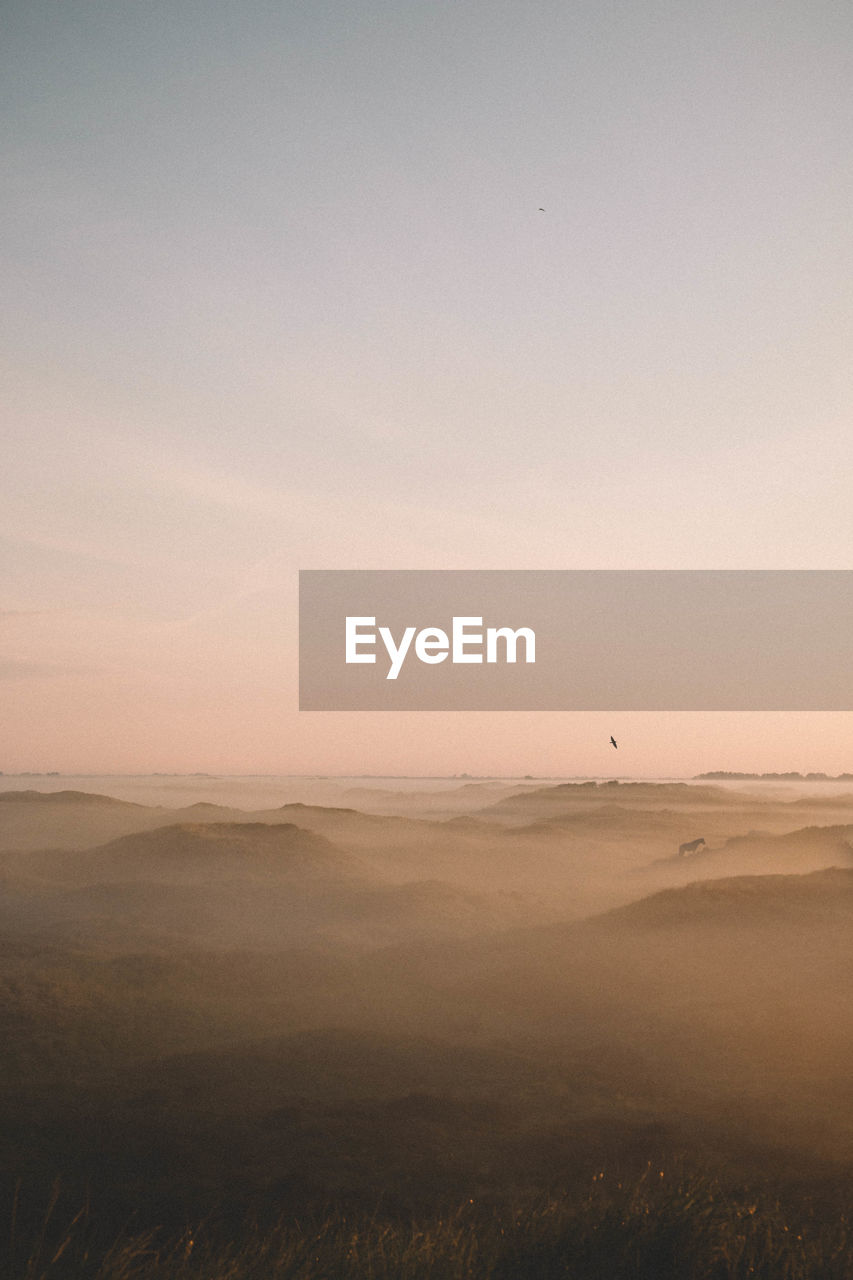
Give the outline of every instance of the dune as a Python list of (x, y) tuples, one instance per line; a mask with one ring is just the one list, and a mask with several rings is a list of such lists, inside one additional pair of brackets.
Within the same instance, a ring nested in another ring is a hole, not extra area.
[(683, 783), (652, 783), (612, 781), (588, 781), (533, 788), (501, 799), (479, 810), (477, 816), (483, 819), (495, 819), (509, 823), (529, 823), (546, 819), (560, 812), (576, 812), (586, 807), (608, 804), (623, 804), (635, 808), (657, 808), (662, 805), (679, 809), (691, 809), (703, 806), (732, 806), (732, 794), (723, 788)]
[(853, 926), (853, 869), (831, 867), (806, 874), (747, 875), (696, 881), (675, 889), (668, 889), (611, 911), (595, 920), (598, 927), (657, 929), (698, 925), (724, 926), (736, 930), (749, 930), (766, 925), (804, 928)]
[(49, 807), (57, 805), (69, 805), (137, 809), (146, 807), (133, 802), (123, 801), (109, 796), (72, 790), (63, 790), (52, 792), (43, 792), (35, 790), (20, 790), (0, 791), (0, 804), (14, 805), (19, 804), (39, 804)]
[[(748, 1144), (779, 1144), (841, 1160), (851, 1146), (849, 1064), (853, 1049), (853, 992), (849, 959), (853, 906), (853, 825), (805, 826), (810, 811), (704, 786), (576, 783), (535, 788), (450, 818), (366, 814), (354, 808), (291, 804), (252, 813), (204, 803), (173, 811), (86, 796), (10, 798), (0, 806), (11, 815), (31, 814), (30, 841), (45, 829), (61, 834), (56, 846), (4, 854), (0, 908), (0, 1047), (16, 1176), (20, 1160), (59, 1174), (49, 1158), (59, 1147), (82, 1185), (99, 1168), (131, 1205), (140, 1185), (126, 1171), (127, 1150), (147, 1172), (153, 1222), (162, 1203), (251, 1185), (285, 1204), (307, 1168), (311, 1196), (339, 1188), (378, 1194), (392, 1184), (443, 1189), (463, 1166), (472, 1191), (511, 1195), (552, 1168), (639, 1151), (646, 1163), (662, 1130), (683, 1146), (739, 1158)], [(59, 846), (98, 828), (96, 815), (137, 826), (76, 849)], [(673, 857), (679, 843), (702, 834), (713, 847), (688, 858)]]
[(143, 881), (210, 884), (211, 880), (314, 878), (340, 880), (363, 875), (363, 869), (356, 860), (320, 836), (290, 824), (230, 823), (192, 824), (184, 823), (126, 835), (90, 850), (35, 853), (20, 856), (14, 869), (60, 882), (104, 883), (114, 881)]
[[(711, 844), (686, 857), (669, 856), (657, 861), (639, 871), (640, 878), (669, 884), (722, 879), (733, 876), (783, 874), (800, 875), (830, 867), (853, 867), (853, 826), (844, 825), (829, 827), (807, 827), (781, 833), (754, 831), (728, 837), (717, 846)], [(709, 838), (714, 841), (713, 829), (709, 828)]]
[(401, 883), (386, 880), (374, 867), (316, 833), (284, 823), (176, 824), (126, 836), (87, 851), (43, 851), (6, 856), (6, 877), (0, 889), (0, 928), (10, 936), (36, 936), (56, 944), (87, 943), (127, 950), (135, 947), (196, 945), (280, 950), (291, 946), (376, 948), (412, 938), (456, 938), (504, 928), (528, 915), (527, 905), (516, 894), (476, 893), (420, 875)]
[(98, 794), (73, 791), (48, 792), (28, 791), (0, 791), (0, 852), (49, 848), (83, 848), (140, 830), (174, 821), (168, 810)]
[(455, 787), (436, 790), (396, 790), (362, 787), (349, 788), (344, 794), (345, 799), (356, 804), (362, 811), (390, 815), (420, 817), (448, 818), (479, 810), (500, 798), (522, 793), (531, 788), (525, 784), (511, 784), (498, 781), (465, 783)]

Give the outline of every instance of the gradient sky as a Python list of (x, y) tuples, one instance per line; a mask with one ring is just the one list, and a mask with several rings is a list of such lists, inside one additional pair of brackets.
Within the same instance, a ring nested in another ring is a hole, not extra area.
[(610, 731), (624, 743), (623, 772), (685, 774), (704, 768), (853, 770), (851, 716), (340, 715), (296, 712), (296, 575), (298, 568), (849, 568), (853, 532), (850, 353), (853, 348), (853, 9), (838, 0), (728, 2), (360, 2), (8, 0), (2, 7), (4, 463), (0, 483), (0, 770), (607, 773)]

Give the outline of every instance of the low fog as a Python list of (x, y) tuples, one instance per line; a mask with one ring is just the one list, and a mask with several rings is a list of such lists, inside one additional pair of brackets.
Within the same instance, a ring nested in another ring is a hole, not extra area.
[(853, 792), (649, 782), (372, 784), (362, 781), (199, 780), (101, 780), (98, 792), (51, 779), (51, 790), (0, 791), (0, 1051), (6, 1143), (0, 1173), (36, 1198), (59, 1177), (68, 1197), (92, 1195), (112, 1219), (179, 1224), (187, 1215), (350, 1203), (415, 1213), (473, 1196), (498, 1201), (677, 1156), (726, 1177), (768, 1179), (777, 1187), (830, 1187), (853, 1168), (850, 1067), (853, 1050)]

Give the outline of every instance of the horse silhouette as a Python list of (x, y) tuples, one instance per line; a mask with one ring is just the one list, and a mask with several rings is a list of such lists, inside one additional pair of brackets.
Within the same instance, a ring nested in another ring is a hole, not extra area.
[(706, 844), (705, 838), (699, 838), (689, 842), (682, 843), (679, 847), (677, 856), (681, 857), (698, 851), (699, 847)]

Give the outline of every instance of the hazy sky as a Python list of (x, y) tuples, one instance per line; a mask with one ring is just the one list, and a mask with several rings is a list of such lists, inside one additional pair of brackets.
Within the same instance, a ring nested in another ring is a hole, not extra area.
[(295, 677), (296, 573), (299, 568), (849, 568), (853, 533), (850, 352), (853, 347), (853, 10), (840, 0), (680, 3), (314, 0), (306, 2), (7, 0), (2, 6), (4, 466), (0, 472), (0, 769), (191, 769), (319, 772), (606, 772), (611, 729), (626, 743), (623, 771), (684, 773), (707, 767), (853, 769), (851, 716), (657, 716), (297, 714)]

